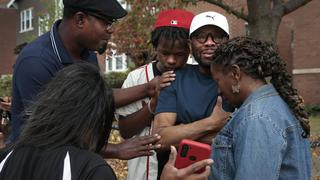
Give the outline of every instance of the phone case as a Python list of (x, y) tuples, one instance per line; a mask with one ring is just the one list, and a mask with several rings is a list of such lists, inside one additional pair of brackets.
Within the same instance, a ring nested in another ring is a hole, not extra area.
[[(211, 147), (209, 145), (202, 143), (186, 139), (183, 139), (179, 144), (177, 158), (176, 157), (175, 167), (179, 169), (184, 168), (196, 162), (201, 161), (201, 160), (210, 158), (211, 151)], [(203, 168), (196, 172), (199, 173), (200, 173), (204, 171), (206, 169), (204, 168)]]

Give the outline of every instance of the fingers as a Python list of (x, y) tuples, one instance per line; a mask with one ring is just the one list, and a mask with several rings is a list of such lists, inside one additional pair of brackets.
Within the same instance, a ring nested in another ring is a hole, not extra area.
[(141, 146), (134, 151), (136, 152), (134, 157), (131, 158), (133, 158), (143, 156), (150, 156), (154, 154), (153, 150), (159, 149), (162, 146), (159, 144), (155, 145), (149, 145)]
[(219, 96), (217, 98), (216, 106), (221, 107), (222, 110), (222, 98), (223, 97)]
[(161, 144), (157, 144), (155, 145), (149, 145), (141, 146), (140, 151), (148, 151), (148, 152), (153, 150), (157, 150), (157, 149), (161, 148)]
[(195, 174), (192, 178), (192, 180), (207, 180), (207, 178), (210, 174), (210, 166), (206, 166), (205, 169), (205, 171), (199, 174)]
[(161, 138), (160, 135), (156, 134), (155, 134), (151, 136), (142, 136), (137, 138), (138, 142), (139, 141), (138, 143), (141, 145), (145, 145), (156, 144), (160, 139)]
[(131, 138), (136, 142), (132, 142), (136, 144), (137, 144), (136, 149), (140, 154), (142, 156), (148, 155), (152, 155), (153, 153), (150, 151), (155, 150), (161, 148), (161, 144), (155, 144), (160, 140), (160, 136), (157, 134), (156, 134), (152, 136), (144, 136), (135, 138)]
[(207, 166), (211, 166), (213, 164), (213, 160), (211, 159), (204, 159), (206, 160), (199, 161), (191, 165), (189, 173), (190, 172), (191, 174), (196, 172), (202, 168)]
[(223, 108), (222, 97), (220, 96), (217, 97), (216, 106), (215, 104), (214, 108), (212, 112), (212, 115), (217, 114), (215, 113), (219, 112), (225, 115), (225, 116), (229, 116), (229, 112), (228, 114)]
[(175, 80), (175, 76), (176, 76), (174, 73), (174, 71), (166, 71), (168, 72), (164, 72), (161, 76), (159, 84), (160, 88), (163, 88), (168, 86), (172, 84), (170, 83)]
[(167, 160), (167, 165), (174, 166), (176, 160), (177, 152), (174, 146), (170, 146), (171, 151), (170, 154), (168, 162)]
[(206, 167), (207, 166), (212, 166), (210, 165), (214, 162), (213, 161), (212, 159), (207, 159), (200, 161), (193, 164), (183, 169), (181, 169), (181, 174), (186, 175), (184, 176), (190, 175), (195, 173), (202, 168)]
[(5, 110), (10, 111), (11, 107), (11, 103), (9, 102), (0, 102), (0, 107)]
[(165, 81), (164, 80), (168, 81), (169, 80), (173, 81), (175, 79), (176, 73), (175, 75), (174, 71), (166, 71), (168, 72), (164, 72), (161, 76), (161, 79), (164, 83)]

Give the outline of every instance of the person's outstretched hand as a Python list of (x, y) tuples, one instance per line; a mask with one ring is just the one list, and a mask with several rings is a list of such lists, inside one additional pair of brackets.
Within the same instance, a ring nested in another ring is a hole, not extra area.
[[(161, 180), (206, 180), (210, 173), (210, 166), (212, 165), (213, 161), (212, 159), (206, 159), (195, 163), (185, 168), (179, 169), (178, 169), (174, 166), (177, 154), (177, 152), (174, 146), (171, 146), (171, 151), (170, 156), (168, 161), (164, 167), (163, 172), (162, 170)], [(201, 173), (194, 173), (204, 167), (205, 167), (205, 171)]]
[(11, 99), (8, 97), (3, 97), (5, 98), (1, 98), (0, 105), (0, 109), (7, 111), (10, 111), (11, 109)]
[(156, 135), (144, 136), (138, 136), (128, 139), (127, 139), (122, 142), (118, 144), (107, 144), (107, 148), (103, 148), (100, 153), (100, 156), (101, 154), (103, 158), (115, 158), (123, 160), (127, 160), (142, 156), (149, 156), (154, 154), (153, 150), (159, 149), (162, 146), (159, 144), (157, 144), (160, 139), (160, 135), (154, 134)]

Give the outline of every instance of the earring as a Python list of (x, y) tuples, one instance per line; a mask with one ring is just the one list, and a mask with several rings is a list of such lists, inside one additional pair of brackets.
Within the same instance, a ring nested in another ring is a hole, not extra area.
[(240, 92), (240, 85), (238, 84), (236, 85), (232, 85), (232, 93), (235, 94), (239, 94)]

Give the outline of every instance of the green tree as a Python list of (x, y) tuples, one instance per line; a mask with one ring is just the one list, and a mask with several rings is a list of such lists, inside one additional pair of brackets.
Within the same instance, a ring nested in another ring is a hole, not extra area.
[(12, 88), (12, 75), (6, 75), (8, 76), (4, 76), (0, 78), (0, 97), (9, 96), (11, 96)]
[(39, 25), (40, 29), (44, 32), (49, 31), (52, 26), (56, 20), (61, 18), (62, 17), (63, 9), (62, 1), (60, 0), (42, 0), (40, 1), (43, 7), (43, 9), (38, 15), (40, 18)]
[[(234, 7), (230, 4), (235, 0), (201, 0), (220, 7), (230, 13), (241, 19), (242, 19), (248, 23), (249, 36), (259, 39), (269, 41), (276, 43), (277, 38), (277, 34), (279, 26), (283, 17), (308, 3), (313, 0), (245, 0), (240, 1), (245, 3), (245, 7)], [(191, 2), (195, 4), (200, 0), (181, 0), (187, 2)]]

